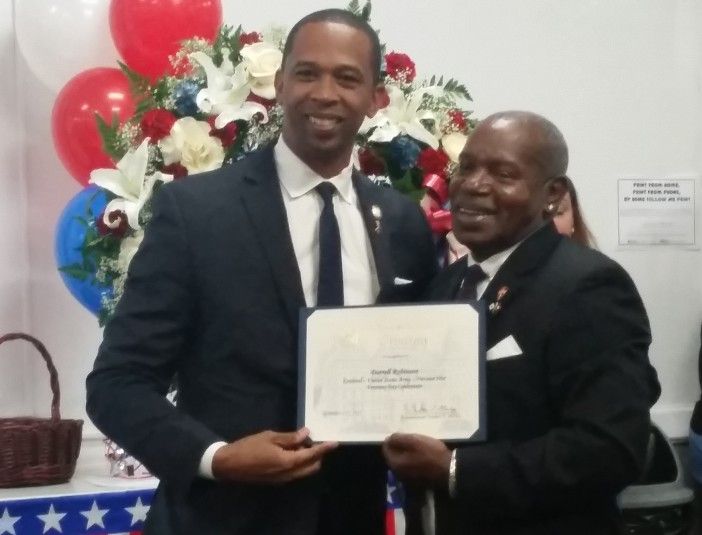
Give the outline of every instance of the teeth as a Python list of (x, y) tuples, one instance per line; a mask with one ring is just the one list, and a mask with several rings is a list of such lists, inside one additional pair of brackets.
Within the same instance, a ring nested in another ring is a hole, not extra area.
[(466, 215), (470, 217), (474, 220), (480, 222), (486, 219), (490, 216), (489, 212), (467, 209), (468, 208), (458, 207), (458, 213)]
[(315, 126), (321, 128), (330, 128), (334, 127), (337, 122), (335, 119), (329, 118), (324, 118), (309, 116), (310, 122)]

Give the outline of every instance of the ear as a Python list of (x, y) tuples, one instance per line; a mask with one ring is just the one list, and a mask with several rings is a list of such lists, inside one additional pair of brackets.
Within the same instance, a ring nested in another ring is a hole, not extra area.
[(276, 71), (274, 78), (274, 85), (276, 96), (276, 101), (283, 92), (283, 78), (282, 65), (281, 68)]
[(377, 112), (381, 109), (385, 107), (389, 104), (389, 98), (384, 84), (378, 83), (374, 88), (370, 106), (366, 114), (368, 118), (374, 117)]
[(558, 176), (548, 180), (545, 185), (546, 191), (546, 201), (542, 211), (551, 218), (556, 212), (560, 203), (567, 191), (567, 180), (565, 176)]

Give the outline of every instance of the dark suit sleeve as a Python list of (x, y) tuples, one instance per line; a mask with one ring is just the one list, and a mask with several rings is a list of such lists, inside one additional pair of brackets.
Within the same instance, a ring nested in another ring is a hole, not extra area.
[(613, 499), (615, 494), (636, 479), (643, 465), (649, 429), (649, 409), (659, 394), (659, 386), (647, 354), (650, 336), (646, 313), (633, 283), (625, 272), (613, 263), (584, 279), (558, 306), (544, 348), (548, 393), (553, 409), (553, 425), (540, 436), (524, 442), (496, 442), (461, 448), (457, 455), (457, 498), (468, 512), (468, 517), (478, 519), (539, 517), (539, 512), (576, 510), (589, 501)]
[(164, 396), (177, 368), (179, 360), (186, 357), (186, 346), (193, 315), (192, 287), (194, 283), (192, 261), (181, 212), (171, 189), (164, 185), (153, 198), (153, 216), (143, 241), (131, 264), (123, 296), (105, 330), (104, 338), (93, 368), (87, 379), (87, 411), (99, 429), (147, 466), (155, 475), (171, 484), (187, 486), (196, 475), (200, 459), (207, 446), (221, 438), (197, 421), (174, 408)]

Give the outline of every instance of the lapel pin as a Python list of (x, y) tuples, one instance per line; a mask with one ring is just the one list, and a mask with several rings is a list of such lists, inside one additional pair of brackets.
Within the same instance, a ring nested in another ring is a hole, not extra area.
[(506, 286), (502, 286), (497, 292), (495, 301), (491, 303), (488, 307), (489, 312), (493, 315), (495, 315), (500, 312), (504, 304), (504, 299), (508, 296), (509, 292), (509, 288)]
[(371, 214), (374, 219), (374, 229), (373, 229), (376, 234), (379, 234), (381, 229), (382, 209), (377, 205), (371, 205)]

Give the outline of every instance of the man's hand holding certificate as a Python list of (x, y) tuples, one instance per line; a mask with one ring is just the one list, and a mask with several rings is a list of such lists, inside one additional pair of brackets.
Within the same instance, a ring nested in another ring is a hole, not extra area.
[(354, 443), (381, 442), (392, 433), (418, 433), (444, 440), (467, 440), (481, 437), (484, 424), (482, 397), (484, 366), (484, 351), (481, 314), (467, 303), (309, 309), (303, 312), (301, 327), (299, 423), (309, 428), (312, 440)]

